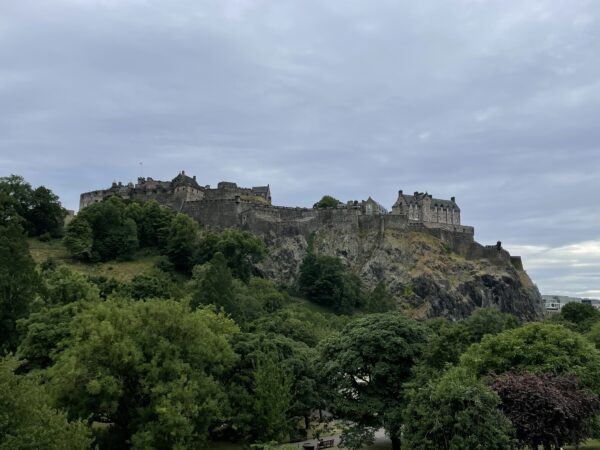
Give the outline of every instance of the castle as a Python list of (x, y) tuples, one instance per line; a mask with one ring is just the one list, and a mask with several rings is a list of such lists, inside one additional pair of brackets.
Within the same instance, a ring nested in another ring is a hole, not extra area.
[[(135, 185), (131, 183), (126, 185), (114, 181), (110, 188), (83, 193), (80, 198), (80, 209), (113, 195), (132, 200), (143, 201), (153, 200), (176, 211), (185, 212), (201, 204), (211, 205), (216, 202), (225, 205), (232, 202), (239, 205), (246, 204), (246, 209), (256, 207), (263, 211), (269, 209), (275, 211), (283, 208), (272, 206), (270, 185), (247, 188), (238, 187), (236, 183), (221, 181), (214, 189), (208, 185), (202, 186), (198, 183), (195, 176), (190, 177), (183, 171), (170, 181), (163, 181), (140, 177)], [(391, 212), (370, 197), (363, 201), (350, 201), (338, 204), (335, 210), (350, 211), (355, 215), (376, 216), (388, 215), (404, 217), (410, 223), (460, 225), (460, 210), (453, 196), (450, 200), (435, 199), (429, 194), (416, 192), (412, 195), (405, 195), (401, 189)], [(311, 211), (318, 212), (320, 209), (298, 208), (285, 208), (282, 210)], [(207, 217), (196, 217), (202, 222), (206, 222)], [(240, 222), (244, 221), (243, 214), (240, 214)], [(462, 227), (463, 231), (468, 227)]]
[(436, 199), (427, 193), (415, 192), (412, 196), (399, 191), (391, 212), (370, 197), (363, 201), (350, 201), (326, 208), (311, 208), (276, 206), (272, 204), (270, 185), (244, 188), (232, 182), (219, 182), (216, 188), (198, 183), (195, 176), (190, 177), (183, 171), (170, 181), (162, 181), (140, 177), (135, 185), (114, 182), (110, 188), (83, 193), (80, 198), (80, 209), (114, 195), (141, 202), (152, 200), (175, 211), (187, 214), (209, 229), (239, 228), (261, 236), (268, 242), (281, 238), (294, 238), (302, 237), (306, 242), (312, 234), (324, 229), (333, 229), (342, 235), (360, 232), (374, 232), (381, 235), (387, 230), (406, 231), (415, 231), (429, 234), (441, 239), (445, 246), (470, 258), (486, 258), (501, 264), (508, 262), (522, 271), (521, 257), (512, 257), (499, 245), (483, 246), (474, 241), (474, 227), (461, 225), (461, 212), (454, 196), (449, 200)]
[(216, 188), (200, 185), (195, 176), (189, 176), (183, 171), (170, 181), (162, 181), (140, 177), (135, 185), (114, 182), (110, 188), (83, 193), (80, 198), (80, 209), (113, 195), (136, 201), (156, 200), (160, 204), (178, 212), (186, 213), (207, 227), (218, 229), (233, 227), (241, 228), (259, 234), (301, 234), (307, 236), (326, 224), (335, 224), (356, 229), (400, 229), (425, 230), (437, 235), (444, 233), (454, 238), (458, 237), (473, 242), (474, 228), (461, 225), (460, 209), (453, 196), (450, 200), (435, 199), (428, 193), (416, 192), (412, 195), (405, 195), (401, 190), (390, 212), (370, 197), (366, 200), (340, 203), (335, 207), (323, 208), (308, 208), (273, 206), (269, 185), (243, 188), (232, 182), (219, 182)]
[(239, 188), (236, 183), (226, 182), (220, 182), (216, 189), (209, 186), (201, 186), (197, 183), (196, 176), (190, 177), (183, 171), (170, 181), (155, 180), (150, 177), (139, 177), (136, 184), (131, 183), (125, 184), (114, 182), (110, 188), (88, 192), (81, 194), (79, 208), (83, 209), (91, 204), (113, 195), (128, 199), (142, 201), (154, 200), (177, 211), (181, 210), (185, 202), (217, 200), (231, 200), (238, 199), (268, 205), (272, 204), (269, 185), (250, 188)]

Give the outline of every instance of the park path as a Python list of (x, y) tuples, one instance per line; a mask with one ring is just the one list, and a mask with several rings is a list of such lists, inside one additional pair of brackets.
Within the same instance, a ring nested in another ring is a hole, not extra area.
[[(375, 431), (375, 440), (373, 446), (368, 447), (368, 449), (383, 449), (387, 448), (386, 445), (391, 449), (391, 441), (387, 436), (383, 428)], [(293, 446), (297, 448), (302, 449), (304, 444), (307, 443), (314, 445), (316, 450), (317, 447), (318, 439), (313, 439), (304, 441), (288, 444), (288, 446)], [(339, 448), (338, 445), (340, 441), (340, 435), (334, 435), (332, 436), (322, 436), (321, 439), (325, 441), (327, 440), (334, 439), (335, 448)]]

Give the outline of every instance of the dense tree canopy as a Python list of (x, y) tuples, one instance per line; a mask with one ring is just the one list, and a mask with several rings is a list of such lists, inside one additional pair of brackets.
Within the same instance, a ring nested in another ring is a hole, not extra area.
[(511, 423), (499, 410), (500, 400), (496, 394), (480, 380), (462, 368), (453, 368), (447, 372), (438, 380), (429, 381), (426, 385), (416, 388), (410, 395), (410, 402), (404, 414), (404, 434), (406, 447), (412, 450), (462, 450), (469, 449), (492, 450), (505, 450), (512, 447), (513, 433)]
[[(128, 203), (119, 197), (113, 196), (101, 202), (92, 204), (80, 211), (76, 217), (67, 227), (65, 239), (65, 244), (74, 256), (83, 260), (104, 261), (117, 258), (124, 259), (129, 259), (133, 256), (133, 252), (139, 248), (139, 242), (136, 222), (128, 216)], [(90, 247), (90, 229), (92, 237)]]
[(500, 374), (513, 369), (521, 369), (539, 373), (567, 374), (572, 373), (578, 375), (582, 383), (597, 393), (600, 393), (600, 352), (585, 338), (577, 333), (559, 325), (548, 323), (530, 323), (521, 327), (494, 335), (485, 336), (480, 343), (472, 346), (461, 356), (461, 365), (471, 370), (476, 374), (481, 376), (493, 373)]
[(559, 321), (562, 321), (581, 332), (589, 331), (593, 324), (600, 321), (600, 311), (590, 304), (575, 302), (571, 302), (562, 307), (559, 317)]
[(330, 397), (331, 407), (335, 414), (352, 421), (362, 426), (375, 428), (384, 427), (391, 437), (395, 449), (399, 448), (401, 416), (406, 400), (403, 390), (403, 384), (411, 378), (411, 369), (421, 355), (427, 337), (425, 327), (397, 313), (370, 314), (350, 322), (340, 334), (325, 341), (323, 346), (319, 366)]
[(203, 264), (212, 260), (217, 253), (222, 254), (233, 276), (247, 283), (253, 274), (255, 264), (261, 261), (266, 253), (266, 248), (263, 241), (258, 237), (247, 232), (233, 229), (228, 229), (220, 233), (203, 233), (198, 243), (194, 261), (197, 264)]
[(225, 395), (217, 378), (234, 363), (236, 358), (228, 341), (235, 328), (230, 320), (203, 309), (191, 312), (182, 304), (169, 300), (141, 301), (107, 300), (81, 312), (73, 320), (71, 345), (62, 353), (49, 372), (60, 402), (74, 416), (112, 424), (108, 432), (113, 438), (112, 448), (127, 448), (126, 441), (131, 440), (133, 449), (201, 448), (206, 441), (211, 428), (221, 414)]
[(363, 300), (362, 296), (360, 279), (346, 269), (339, 258), (314, 254), (310, 250), (305, 257), (300, 267), (299, 286), (301, 293), (308, 299), (316, 303), (330, 308), (339, 313), (348, 314), (352, 313), (355, 307), (360, 306)]
[(26, 237), (18, 219), (14, 217), (0, 225), (0, 352), (8, 350), (13, 351), (17, 345), (18, 337), (16, 330), (16, 321), (27, 316), (30, 311), (31, 306), (41, 286), (39, 276), (35, 270), (35, 264), (29, 253)]
[(497, 334), (503, 331), (516, 328), (519, 323), (516, 317), (510, 314), (503, 313), (494, 308), (478, 308), (466, 319), (459, 321), (449, 321), (445, 319), (435, 319), (428, 322), (429, 327), (434, 331), (431, 335), (423, 357), (423, 365), (430, 370), (442, 370), (449, 364), (457, 364), (462, 353), (472, 344), (479, 343), (484, 336)]
[(339, 200), (329, 195), (324, 195), (318, 202), (313, 205), (313, 208), (320, 208), (318, 209), (327, 208), (336, 208), (340, 202)]
[(62, 232), (64, 219), (66, 212), (62, 207), (58, 198), (52, 191), (42, 186), (35, 189), (21, 177), (16, 175), (12, 175), (7, 177), (0, 177), (0, 207), (5, 210), (10, 208), (12, 211), (23, 219), (23, 225), (27, 233), (31, 236), (38, 236), (47, 233), (55, 237), (60, 236)]
[(66, 414), (53, 408), (49, 397), (42, 387), (29, 377), (17, 375), (15, 372), (20, 364), (15, 358), (6, 358), (0, 361), (0, 450), (29, 450), (33, 449), (56, 450), (86, 450), (91, 448), (92, 441), (89, 429), (82, 421), (76, 420), (71, 422), (67, 420)]

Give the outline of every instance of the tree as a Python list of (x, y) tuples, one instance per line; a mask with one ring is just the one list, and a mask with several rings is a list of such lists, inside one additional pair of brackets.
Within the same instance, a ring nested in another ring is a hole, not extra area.
[(590, 304), (572, 302), (565, 305), (561, 310), (560, 315), (560, 319), (574, 325), (577, 330), (581, 332), (585, 332), (589, 331), (592, 325), (600, 320), (600, 311)]
[(379, 282), (373, 290), (368, 297), (367, 302), (367, 310), (370, 312), (374, 312), (379, 313), (389, 311), (396, 309), (396, 304), (392, 295), (387, 287), (384, 282)]
[(577, 333), (559, 325), (548, 323), (529, 323), (519, 328), (502, 332), (496, 335), (485, 336), (479, 344), (472, 345), (460, 358), (460, 364), (479, 376), (483, 376), (492, 373), (500, 374), (513, 369), (529, 370), (535, 373), (576, 374), (584, 385), (595, 392), (600, 394), (600, 352), (585, 338)]
[(406, 447), (415, 450), (428, 450), (432, 449), (449, 450), (477, 449), (484, 450), (504, 450), (511, 447), (513, 430), (510, 422), (499, 412), (500, 399), (489, 387), (462, 368), (452, 368), (438, 380), (430, 380), (426, 385), (418, 387), (410, 393), (410, 401), (404, 415), (404, 434)]
[(266, 253), (266, 248), (262, 239), (245, 231), (228, 229), (220, 233), (205, 233), (199, 241), (195, 256), (195, 262), (198, 264), (203, 264), (210, 261), (216, 253), (222, 253), (233, 276), (247, 283), (254, 272), (254, 266), (261, 261)]
[(31, 378), (14, 374), (20, 364), (15, 358), (6, 358), (0, 361), (0, 450), (22, 450), (37, 449), (60, 450), (85, 450), (91, 448), (92, 442), (89, 430), (83, 422), (78, 420), (69, 422), (64, 412), (58, 411), (51, 407), (49, 397), (42, 387), (34, 382)]
[(341, 202), (337, 199), (333, 197), (328, 195), (324, 195), (318, 202), (313, 205), (313, 208), (319, 209), (328, 208), (336, 208)]
[(510, 371), (501, 375), (493, 375), (489, 381), (490, 386), (497, 392), (501, 400), (501, 410), (511, 421), (515, 428), (517, 438), (522, 445), (537, 450), (540, 444), (545, 449), (558, 448), (568, 443), (577, 445), (590, 436), (589, 421), (600, 411), (600, 403), (597, 396), (583, 388), (576, 377), (572, 375), (534, 374), (526, 371), (522, 372)]
[(38, 236), (47, 233), (54, 237), (58, 237), (62, 235), (66, 210), (62, 207), (58, 197), (50, 190), (41, 185), (33, 191), (30, 207), (26, 213), (25, 218), (31, 225), (32, 232), (30, 234), (34, 236)]
[(220, 253), (217, 253), (211, 262), (204, 265), (195, 267), (192, 276), (192, 307), (196, 308), (202, 305), (213, 305), (222, 308), (226, 313), (233, 314), (237, 313), (237, 308), (232, 275), (226, 264), (224, 256)]
[(460, 355), (466, 351), (469, 346), (475, 343), (479, 343), (484, 336), (497, 334), (503, 331), (516, 328), (519, 323), (517, 318), (511, 314), (503, 313), (494, 308), (477, 308), (464, 320), (453, 322), (439, 318), (431, 320), (427, 323), (433, 331), (430, 336), (429, 342), (424, 352), (422, 369), (438, 371), (442, 370), (449, 364), (454, 365), (459, 362)]
[(87, 220), (79, 216), (77, 216), (67, 225), (65, 235), (63, 239), (64, 244), (69, 253), (75, 258), (84, 261), (89, 261), (92, 256), (92, 251), (94, 242), (93, 237), (93, 231)]
[(43, 301), (45, 305), (62, 305), (79, 301), (97, 301), (100, 297), (100, 293), (98, 287), (92, 283), (81, 274), (72, 270), (67, 266), (61, 264), (47, 270), (42, 273), (43, 288), (42, 293)]
[(300, 267), (299, 286), (301, 293), (308, 299), (314, 302), (331, 308), (338, 313), (350, 314), (357, 305), (362, 301), (360, 280), (356, 275), (348, 273), (339, 258), (326, 256), (316, 255), (310, 250), (305, 257)]
[(400, 449), (400, 427), (402, 411), (406, 402), (402, 386), (411, 378), (411, 369), (420, 356), (427, 337), (425, 327), (397, 313), (373, 314), (354, 320), (347, 325), (340, 334), (330, 338), (323, 344), (319, 362), (319, 370), (322, 374), (330, 396), (331, 408), (336, 415), (351, 421), (365, 428), (370, 427), (375, 428), (384, 427), (391, 438), (394, 450)]
[(169, 229), (165, 252), (169, 259), (173, 264), (176, 270), (184, 272), (190, 272), (192, 268), (194, 255), (198, 236), (198, 224), (186, 214), (178, 213), (171, 221)]
[(22, 338), (17, 349), (16, 355), (24, 361), (20, 369), (24, 371), (30, 371), (36, 369), (44, 369), (52, 365), (56, 358), (71, 342), (71, 323), (76, 314), (83, 310), (90, 303), (83, 301), (62, 304), (56, 304), (43, 307), (39, 310), (31, 313), (28, 317), (17, 321), (17, 328)]
[[(89, 259), (93, 261), (105, 261), (113, 259), (130, 259), (139, 246), (137, 226), (134, 220), (128, 216), (128, 202), (120, 197), (112, 196), (99, 203), (94, 203), (80, 211), (77, 217), (69, 224), (65, 238), (65, 245), (72, 255), (81, 259)], [(92, 238), (91, 248), (89, 248), (89, 231), (85, 223), (78, 223), (77, 219), (85, 220), (91, 230)]]
[(168, 298), (176, 297), (176, 288), (170, 276), (164, 272), (155, 269), (148, 272), (135, 275), (129, 283), (123, 287), (124, 294), (136, 299), (159, 298)]
[(288, 435), (290, 428), (288, 413), (292, 405), (292, 395), (291, 391), (293, 382), (292, 375), (281, 366), (281, 358), (275, 353), (262, 354), (254, 361), (255, 367), (253, 375), (253, 388), (255, 429), (257, 433), (257, 438), (260, 442), (279, 441), (283, 439)]
[(4, 198), (5, 207), (9, 206), (15, 213), (23, 219), (23, 225), (29, 236), (37, 236), (48, 233), (54, 236), (58, 236), (62, 233), (63, 223), (66, 212), (61, 205), (57, 196), (50, 190), (42, 186), (35, 189), (20, 176), (14, 175), (7, 177), (0, 177), (0, 196)]
[(209, 431), (221, 415), (226, 397), (219, 379), (237, 359), (228, 341), (237, 329), (230, 320), (207, 309), (201, 309), (191, 312), (184, 304), (169, 300), (127, 301), (115, 299), (95, 304), (79, 313), (73, 320), (71, 344), (59, 356), (54, 366), (49, 369), (49, 376), (59, 404), (67, 408), (71, 415), (112, 424), (109, 431), (113, 438), (112, 448), (126, 448), (143, 449), (199, 448), (206, 442)]
[(18, 219), (14, 217), (4, 224), (0, 224), (0, 352), (15, 350), (18, 340), (15, 324), (18, 319), (25, 317), (29, 314), (31, 305), (40, 287), (40, 280), (35, 268), (35, 264), (29, 253), (26, 237)]
[(136, 223), (138, 228), (140, 247), (155, 247), (163, 250), (167, 244), (170, 226), (174, 213), (167, 208), (162, 206), (153, 199), (144, 203), (141, 207), (138, 215), (136, 219)]
[(480, 342), (483, 337), (487, 335), (494, 335), (504, 331), (514, 329), (518, 327), (520, 323), (517, 317), (511, 314), (502, 312), (497, 309), (492, 307), (486, 308), (476, 308), (463, 322), (465, 329), (465, 334), (464, 338), (468, 348), (469, 344)]
[[(234, 350), (240, 357), (237, 363), (228, 374), (226, 380), (230, 406), (229, 426), (225, 432), (230, 439), (233, 434), (246, 441), (264, 440), (270, 437), (277, 439), (278, 430), (273, 428), (276, 421), (282, 429), (289, 432), (291, 423), (297, 423), (299, 417), (304, 417), (307, 428), (310, 412), (322, 406), (322, 394), (314, 362), (315, 351), (304, 344), (274, 333), (253, 332), (234, 335), (233, 344)], [(267, 406), (272, 400), (277, 417), (270, 426), (264, 424), (272, 420)], [(279, 400), (271, 397), (270, 391), (278, 392)], [(279, 369), (273, 370), (268, 368), (274, 361)], [(286, 386), (290, 383), (289, 394)], [(269, 370), (274, 374), (268, 375)]]

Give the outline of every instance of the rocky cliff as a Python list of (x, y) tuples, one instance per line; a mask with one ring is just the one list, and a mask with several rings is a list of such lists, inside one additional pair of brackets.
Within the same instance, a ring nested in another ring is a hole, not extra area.
[[(365, 231), (341, 232), (335, 227), (326, 227), (312, 234), (315, 251), (321, 254), (340, 257), (352, 271), (358, 274), (367, 288), (372, 288), (379, 280), (384, 280), (396, 299), (399, 307), (412, 317), (421, 318), (440, 316), (451, 318), (467, 317), (475, 307), (497, 306), (501, 311), (513, 313), (524, 320), (535, 320), (543, 317), (543, 303), (539, 291), (522, 268), (518, 259), (512, 258), (502, 248), (484, 247), (474, 242), (469, 246), (457, 246), (450, 240), (427, 233), (405, 230)], [(290, 284), (296, 282), (300, 265), (308, 246), (306, 236), (299, 234), (269, 234), (264, 236), (270, 250), (269, 255), (260, 267), (264, 275), (283, 284)]]

